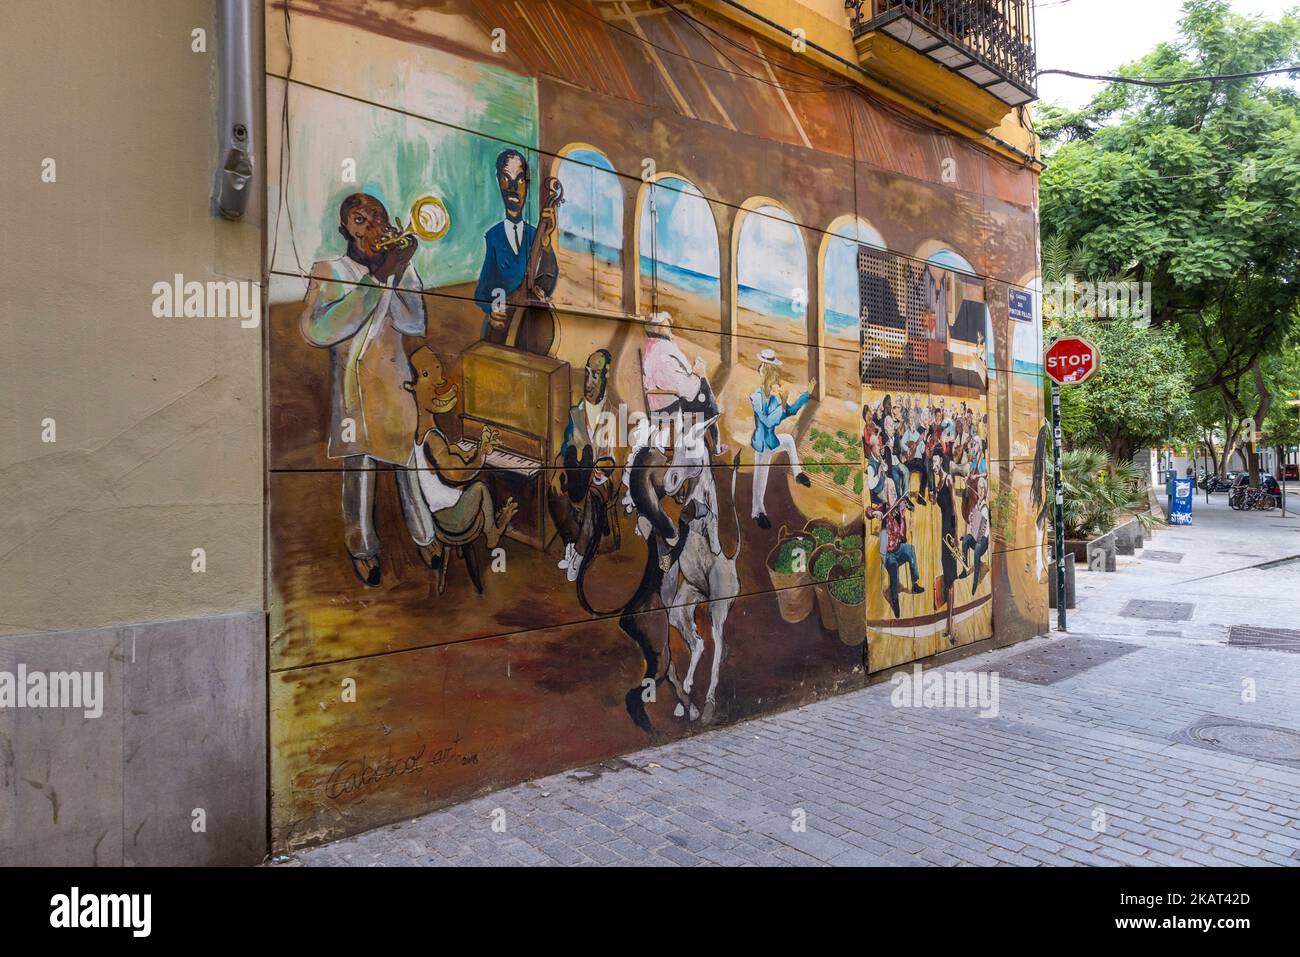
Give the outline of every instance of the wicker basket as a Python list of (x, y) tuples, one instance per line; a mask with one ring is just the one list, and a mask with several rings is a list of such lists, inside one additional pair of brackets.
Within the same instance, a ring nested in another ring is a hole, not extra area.
[(867, 633), (865, 597), (854, 603), (849, 603), (839, 600), (828, 585), (827, 590), (828, 598), (833, 608), (838, 627), (839, 637), (842, 643), (851, 647), (859, 646), (865, 641)]
[[(841, 538), (843, 531), (837, 524), (827, 519), (816, 518), (808, 521), (804, 527), (804, 532), (813, 535), (814, 539), (819, 543), (818, 548), (827, 544), (835, 544)], [(823, 543), (822, 538), (827, 538)], [(829, 531), (829, 536), (825, 535)]]
[[(818, 580), (814, 575), (814, 592), (820, 620), (823, 627), (828, 630), (833, 632), (838, 629), (838, 623), (826, 581)], [(810, 573), (815, 568), (821, 558), (828, 554), (842, 554), (841, 550), (832, 542), (818, 547), (811, 557), (809, 564)], [(831, 570), (840, 567), (838, 563)]]
[[(805, 620), (812, 611), (814, 600), (814, 590), (805, 586), (812, 584), (810, 569), (812, 555), (816, 546), (816, 541), (811, 535), (804, 532), (789, 533), (783, 525), (778, 534), (777, 543), (767, 555), (766, 566), (775, 591), (781, 614), (784, 620), (793, 623)], [(789, 539), (798, 539), (805, 548), (809, 558), (803, 570), (798, 572), (779, 572), (773, 566), (780, 551)]]

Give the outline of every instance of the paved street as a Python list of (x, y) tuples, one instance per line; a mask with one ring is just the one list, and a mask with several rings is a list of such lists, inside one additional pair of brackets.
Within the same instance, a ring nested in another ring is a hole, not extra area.
[(528, 783), (424, 817), (300, 853), (294, 859), (304, 865), (717, 864), (1300, 865), (1300, 606), (1300, 519), (1273, 513), (1235, 513), (1220, 495), (1208, 507), (1198, 498), (1194, 527), (1160, 530), (1136, 558), (1122, 558), (1116, 574), (1081, 573), (1069, 632), (955, 662), (943, 671), (986, 671), (999, 675), (998, 715), (982, 718), (975, 708), (901, 708), (891, 705), (892, 684), (884, 684), (581, 770)]

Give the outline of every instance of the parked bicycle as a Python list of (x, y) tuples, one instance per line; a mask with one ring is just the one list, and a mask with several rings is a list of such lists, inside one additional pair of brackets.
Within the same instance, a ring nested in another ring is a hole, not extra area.
[(1272, 510), (1279, 505), (1281, 498), (1281, 489), (1275, 477), (1271, 475), (1262, 475), (1260, 479), (1261, 483), (1260, 487), (1250, 487), (1248, 474), (1244, 473), (1238, 476), (1229, 494), (1228, 505), (1237, 510)]

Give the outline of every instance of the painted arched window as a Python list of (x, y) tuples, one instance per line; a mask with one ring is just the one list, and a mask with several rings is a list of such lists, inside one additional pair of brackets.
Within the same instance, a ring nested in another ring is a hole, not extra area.
[(858, 249), (863, 245), (883, 250), (885, 246), (880, 233), (861, 219), (851, 219), (832, 228), (825, 236), (823, 243), (822, 280), (822, 343), (829, 347), (857, 350), (860, 336), (860, 285), (858, 271)]
[(949, 248), (939, 248), (927, 257), (927, 263), (957, 274), (953, 300), (956, 308), (951, 327), (951, 338), (955, 341), (983, 348), (982, 362), (988, 379), (996, 377), (995, 343), (991, 314), (987, 304), (984, 284), (969, 261), (959, 253)]
[(821, 309), (819, 373), (827, 394), (849, 400), (857, 399), (858, 394), (861, 330), (861, 285), (857, 253), (862, 246), (884, 250), (885, 244), (881, 234), (864, 220), (850, 215), (836, 219), (823, 236), (820, 255)]
[(1033, 311), (1033, 318), (1032, 322), (1020, 321), (1012, 321), (1012, 353), (1013, 371), (1037, 378), (1042, 375), (1042, 282), (1041, 277), (1036, 276), (1026, 284), (1025, 289), (1032, 297)]
[(561, 285), (556, 294), (557, 301), (621, 312), (623, 253), (623, 198), (622, 185), (609, 160), (602, 152), (586, 145), (574, 145), (565, 149), (557, 163), (555, 174), (563, 185), (565, 201), (558, 213), (559, 230), (557, 248)]
[[(1035, 274), (1019, 288), (1014, 286), (1008, 287), (1009, 307), (1010, 297), (1027, 292), (1032, 302), (1032, 312), (1029, 318), (1021, 318), (1026, 314), (1023, 308), (1009, 310), (1008, 324), (1009, 350), (1008, 370), (1012, 373), (1004, 389), (1010, 446), (1009, 455), (1015, 458), (1034, 458), (1041, 452), (1038, 448), (1043, 416), (1041, 334), (1042, 306), (1042, 278)], [(1028, 483), (1028, 476), (1016, 476), (1020, 481)]]
[(930, 255), (926, 260), (934, 265), (971, 276), (976, 276), (976, 271), (966, 258), (951, 249), (943, 248)]
[(807, 369), (808, 317), (808, 269), (807, 252), (801, 230), (787, 210), (773, 203), (761, 202), (741, 211), (735, 250), (737, 330), (739, 334), (737, 356), (740, 363), (751, 368), (756, 366), (760, 349), (772, 348), (793, 377), (804, 378)]
[(720, 260), (717, 228), (710, 205), (696, 186), (680, 177), (666, 173), (643, 190), (638, 218), (638, 237), (640, 312), (669, 311), (677, 328), (720, 330)]

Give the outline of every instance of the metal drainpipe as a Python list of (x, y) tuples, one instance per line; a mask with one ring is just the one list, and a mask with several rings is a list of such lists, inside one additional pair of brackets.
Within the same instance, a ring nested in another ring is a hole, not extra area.
[(218, 108), (220, 162), (214, 199), (217, 210), (225, 219), (238, 220), (243, 216), (248, 204), (254, 171), (254, 148), (253, 144), (254, 114), (252, 64), (252, 30), (250, 0), (222, 0), (218, 23), (220, 101)]

